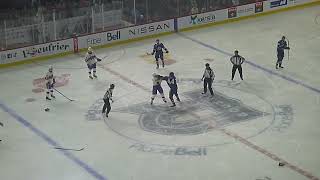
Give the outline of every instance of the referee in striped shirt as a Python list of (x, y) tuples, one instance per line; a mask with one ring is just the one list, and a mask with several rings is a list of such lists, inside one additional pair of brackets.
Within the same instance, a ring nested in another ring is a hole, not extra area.
[(234, 53), (236, 54), (230, 58), (231, 63), (233, 64), (232, 73), (232, 81), (234, 78), (234, 76), (237, 69), (238, 69), (240, 76), (240, 77), (243, 81), (242, 66), (241, 66), (245, 60), (242, 56), (239, 55), (237, 49)]
[(108, 115), (111, 109), (110, 101), (114, 102), (112, 98), (112, 94), (115, 87), (115, 85), (113, 84), (111, 84), (109, 89), (106, 92), (103, 98), (104, 104), (102, 111), (103, 115), (105, 112), (107, 108), (106, 117), (108, 117)]

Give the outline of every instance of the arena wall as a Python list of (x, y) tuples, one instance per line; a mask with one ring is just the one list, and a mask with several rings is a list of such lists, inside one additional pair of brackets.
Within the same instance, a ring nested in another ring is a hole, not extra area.
[(151, 38), (176, 32), (196, 29), (204, 27), (222, 24), (237, 21), (244, 19), (292, 9), (315, 5), (320, 5), (320, 0), (268, 0), (266, 1), (244, 5), (216, 11), (182, 17), (153, 23), (136, 26), (133, 26), (115, 30), (93, 34), (53, 42), (4, 51), (0, 51), (0, 67), (6, 67), (36, 61), (49, 59), (55, 57), (63, 56), (77, 52), (84, 51), (90, 46), (96, 48), (102, 48), (144, 39)]

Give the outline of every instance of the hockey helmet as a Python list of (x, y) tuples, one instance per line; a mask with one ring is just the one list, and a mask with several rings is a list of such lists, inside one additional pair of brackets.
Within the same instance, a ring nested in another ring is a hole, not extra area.
[(115, 87), (114, 83), (113, 85), (112, 83), (110, 86), (111, 89), (114, 89)]
[(169, 75), (171, 77), (175, 76), (174, 75), (174, 72), (170, 72)]
[(208, 67), (211, 65), (208, 63), (206, 63), (205, 66)]
[(92, 52), (92, 48), (90, 47), (88, 47), (88, 52)]
[(52, 72), (53, 71), (53, 67), (51, 66), (49, 66), (49, 72)]

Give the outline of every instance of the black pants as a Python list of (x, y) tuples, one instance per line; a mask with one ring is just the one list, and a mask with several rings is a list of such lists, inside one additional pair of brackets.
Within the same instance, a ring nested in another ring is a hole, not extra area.
[(174, 105), (174, 101), (173, 96), (175, 95), (178, 101), (180, 101), (179, 96), (177, 90), (178, 89), (170, 89), (169, 94), (169, 98)]
[(284, 57), (284, 51), (282, 50), (278, 50), (277, 53), (277, 61), (276, 65), (280, 64), (279, 65), (281, 68), (282, 65), (282, 61)]
[(212, 96), (213, 94), (212, 83), (212, 79), (210, 78), (205, 78), (204, 81), (204, 95), (207, 91), (207, 87), (208, 88)]
[(243, 80), (242, 68), (241, 65), (233, 65), (232, 72), (232, 81), (234, 78), (234, 76), (237, 69), (238, 69), (240, 76), (241, 79)]
[(109, 114), (110, 110), (111, 110), (111, 106), (109, 100), (110, 99), (103, 99), (104, 101), (104, 105), (102, 111), (103, 114), (107, 108), (107, 113), (105, 114)]

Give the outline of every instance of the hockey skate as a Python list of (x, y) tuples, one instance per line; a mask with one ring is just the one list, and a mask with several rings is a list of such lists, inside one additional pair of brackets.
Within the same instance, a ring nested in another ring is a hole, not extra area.
[(92, 79), (94, 78), (90, 75), (89, 78)]
[(53, 95), (51, 95), (52, 98), (57, 98)]
[(52, 100), (48, 97), (46, 97), (46, 100)]
[(97, 78), (97, 75), (94, 74), (93, 77), (96, 78)]

